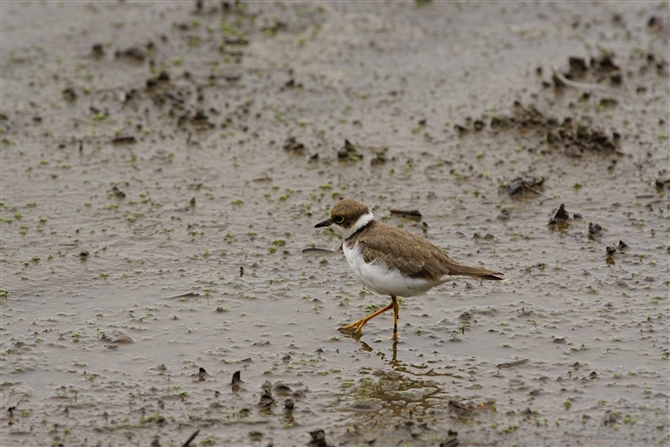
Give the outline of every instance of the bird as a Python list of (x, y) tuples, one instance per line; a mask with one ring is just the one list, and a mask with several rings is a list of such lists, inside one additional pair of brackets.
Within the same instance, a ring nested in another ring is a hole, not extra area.
[(420, 295), (435, 287), (448, 281), (454, 277), (461, 276), (479, 280), (505, 280), (505, 273), (462, 264), (452, 259), (442, 250), (425, 239), (404, 230), (376, 220), (366, 204), (354, 198), (344, 198), (333, 206), (327, 219), (316, 224), (315, 228), (329, 227), (343, 239), (342, 249), (349, 266), (365, 287), (381, 295), (389, 295), (392, 299), (390, 304), (348, 325), (341, 327), (342, 331), (354, 330), (353, 334), (358, 336), (367, 322), (390, 309), (394, 310), (393, 340), (397, 340), (398, 334), (399, 304), (397, 298)]

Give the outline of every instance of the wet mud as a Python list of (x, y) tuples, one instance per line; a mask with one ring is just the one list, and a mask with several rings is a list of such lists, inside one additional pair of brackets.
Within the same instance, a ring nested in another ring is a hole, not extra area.
[[(668, 121), (668, 8), (664, 3), (287, 3), (200, 2), (2, 3), (1, 219), (0, 432), (1, 445), (182, 446), (517, 446), (668, 445), (669, 332)], [(423, 236), (459, 261), (506, 272), (507, 282), (492, 284), (459, 279), (401, 302), (398, 342), (392, 341), (392, 315), (376, 317), (356, 339), (337, 329), (388, 303), (388, 299), (365, 290), (348, 268), (333, 232), (314, 228), (338, 199), (351, 196), (366, 202), (378, 219)]]

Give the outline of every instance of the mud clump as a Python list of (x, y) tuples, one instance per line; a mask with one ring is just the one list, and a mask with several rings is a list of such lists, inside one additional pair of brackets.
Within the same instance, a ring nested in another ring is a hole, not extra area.
[(541, 141), (545, 141), (552, 146), (561, 145), (565, 146), (565, 155), (571, 157), (581, 157), (585, 151), (615, 152), (619, 149), (621, 136), (617, 131), (610, 134), (599, 128), (593, 129), (586, 125), (577, 124), (569, 117), (560, 122), (555, 118), (547, 117), (534, 106), (523, 107), (520, 102), (515, 102), (511, 115), (491, 118), (491, 129), (499, 131), (514, 129), (522, 131), (536, 130)]
[(604, 108), (609, 108), (614, 107), (618, 104), (618, 100), (617, 100), (613, 98), (603, 98), (599, 101), (599, 105)]
[(286, 151), (292, 152), (301, 153), (305, 150), (306, 146), (302, 143), (297, 141), (298, 140), (294, 137), (289, 137), (284, 143), (282, 147)]
[(349, 159), (353, 161), (356, 161), (364, 157), (363, 155), (358, 153), (357, 146), (350, 142), (349, 140), (345, 139), (344, 147), (338, 151), (337, 155), (339, 159)]
[(590, 222), (589, 225), (588, 232), (589, 234), (589, 238), (593, 240), (602, 236), (603, 232), (603, 228), (599, 224), (594, 222)]
[(660, 177), (655, 180), (655, 185), (657, 189), (662, 190), (668, 188), (670, 188), (670, 177), (665, 176), (667, 177)]
[(373, 155), (373, 156), (370, 162), (371, 165), (377, 165), (386, 163), (387, 157), (388, 146), (381, 146), (379, 147), (375, 147), (370, 149)]
[(73, 87), (67, 87), (62, 91), (63, 97), (67, 100), (71, 102), (75, 101), (77, 99), (77, 95)]
[(530, 192), (538, 195), (542, 194), (540, 190), (545, 182), (545, 177), (518, 177), (505, 183), (504, 183), (502, 187), (510, 196), (519, 195), (526, 192)]
[(552, 77), (553, 87), (560, 88), (565, 87), (572, 81), (576, 81), (593, 83), (595, 87), (599, 87), (599, 84), (607, 80), (614, 86), (622, 85), (623, 79), (619, 66), (614, 62), (615, 54), (610, 52), (606, 52), (597, 57), (589, 59), (573, 56), (569, 57), (568, 62), (569, 70), (562, 72), (555, 72)]
[(564, 204), (561, 204), (559, 208), (552, 219), (550, 219), (548, 225), (567, 225), (572, 220), (577, 220), (582, 219), (582, 215), (578, 213), (573, 214), (572, 219), (566, 209)]
[(217, 125), (209, 121), (209, 117), (206, 112), (202, 108), (198, 108), (193, 114), (190, 118), (190, 121), (196, 130), (201, 130), (212, 129)]
[(309, 432), (311, 439), (309, 443), (308, 442), (308, 447), (329, 447), (326, 441), (325, 432), (323, 429), (319, 429)]
[[(626, 254), (626, 250), (629, 246), (621, 240), (620, 240), (617, 246), (606, 246), (606, 258), (605, 260), (608, 265), (615, 265), (614, 255), (618, 253), (622, 254)], [(619, 281), (626, 287), (628, 287), (623, 281)]]
[(151, 89), (156, 87), (164, 83), (170, 82), (170, 75), (165, 71), (161, 71), (158, 75), (158, 76), (147, 79), (146, 83), (147, 89)]
[(554, 118), (547, 118), (534, 106), (524, 107), (520, 102), (515, 101), (513, 105), (513, 110), (511, 115), (505, 116), (497, 116), (492, 118), (490, 124), (492, 129), (497, 130), (501, 130), (513, 128), (521, 128), (525, 129), (529, 128), (548, 127), (552, 128), (560, 126), (558, 120)]
[(104, 56), (105, 55), (104, 48), (103, 44), (97, 43), (92, 46), (91, 54), (96, 58), (100, 58)]
[(303, 84), (298, 82), (293, 78), (291, 78), (286, 82), (280, 90), (281, 91), (288, 89), (301, 89), (303, 88)]
[(119, 190), (118, 186), (114, 185), (108, 192), (109, 195), (115, 197), (119, 199), (123, 199), (126, 197), (126, 193), (120, 189)]
[(580, 74), (584, 73), (588, 70), (588, 66), (584, 58), (571, 56), (569, 59), (570, 72), (573, 73), (580, 73)]
[(270, 409), (274, 404), (275, 406), (275, 401), (270, 391), (269, 390), (265, 390), (262, 394), (258, 404), (256, 405), (260, 408), (265, 410)]
[(128, 48), (124, 50), (120, 50), (115, 52), (115, 57), (118, 59), (127, 59), (132, 60), (138, 62), (143, 62), (146, 58), (147, 55), (145, 51), (136, 46)]

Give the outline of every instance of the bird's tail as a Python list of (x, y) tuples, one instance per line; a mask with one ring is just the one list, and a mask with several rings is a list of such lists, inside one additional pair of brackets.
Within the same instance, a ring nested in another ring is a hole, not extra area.
[(477, 267), (469, 266), (461, 264), (456, 265), (451, 265), (448, 273), (449, 275), (460, 276), (466, 276), (474, 279), (489, 280), (505, 280), (505, 273), (499, 272)]

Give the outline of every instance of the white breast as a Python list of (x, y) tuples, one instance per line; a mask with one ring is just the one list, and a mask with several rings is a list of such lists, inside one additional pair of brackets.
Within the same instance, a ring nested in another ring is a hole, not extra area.
[(389, 266), (379, 259), (370, 263), (366, 263), (357, 243), (352, 248), (348, 248), (346, 242), (343, 245), (343, 251), (349, 265), (352, 270), (360, 280), (364, 283), (366, 287), (379, 294), (406, 297), (413, 296), (424, 293), (436, 285), (443, 282), (433, 283), (426, 280), (407, 277), (402, 275), (399, 270)]

